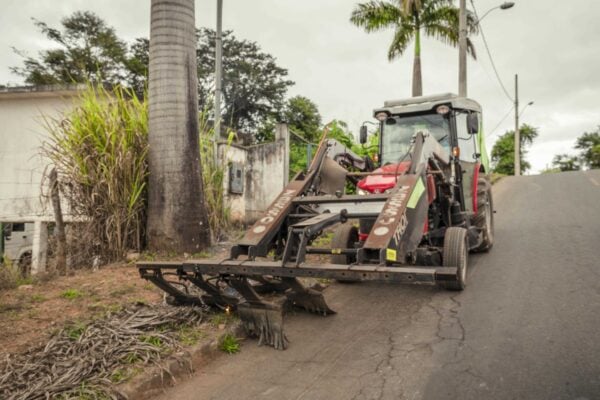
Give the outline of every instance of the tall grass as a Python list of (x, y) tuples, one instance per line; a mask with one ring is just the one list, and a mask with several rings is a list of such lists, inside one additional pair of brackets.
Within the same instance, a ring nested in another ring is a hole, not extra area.
[(88, 243), (93, 253), (107, 257), (106, 261), (122, 257), (128, 249), (142, 250), (143, 245), (146, 204), (146, 185), (148, 173), (146, 158), (148, 147), (147, 105), (128, 90), (118, 87), (110, 91), (100, 86), (89, 85), (80, 97), (78, 106), (61, 118), (45, 118), (49, 139), (42, 148), (44, 153), (58, 169), (61, 194), (68, 204), (68, 213), (84, 222), (80, 226), (82, 232), (89, 235)]
[(235, 134), (232, 130), (228, 132), (227, 145), (219, 159), (215, 160), (214, 151), (214, 143), (219, 141), (220, 137), (216, 134), (213, 126), (209, 121), (208, 110), (204, 109), (199, 115), (200, 147), (200, 151), (202, 167), (202, 175), (204, 186), (204, 194), (209, 223), (211, 230), (213, 242), (219, 241), (224, 233), (230, 226), (230, 210), (225, 201), (224, 175), (227, 167), (227, 153), (232, 142), (235, 138)]
[[(122, 258), (128, 250), (142, 250), (144, 246), (147, 201), (146, 186), (149, 173), (146, 158), (148, 150), (148, 127), (147, 102), (138, 100), (134, 93), (122, 88), (108, 89), (88, 85), (87, 89), (81, 94), (78, 107), (61, 118), (45, 118), (46, 128), (49, 133), (49, 140), (43, 145), (43, 152), (58, 169), (61, 194), (68, 206), (68, 213), (81, 222), (71, 225), (71, 251), (75, 246), (78, 251), (89, 255), (88, 259), (81, 262), (88, 262), (95, 256), (101, 256), (105, 262)], [(218, 241), (229, 226), (229, 210), (225, 203), (224, 183), (225, 161), (213, 159), (213, 142), (218, 139), (208, 121), (208, 111), (199, 114), (201, 164), (206, 206), (213, 239)], [(229, 144), (233, 139), (235, 134), (229, 133)], [(221, 155), (226, 159), (227, 150)]]

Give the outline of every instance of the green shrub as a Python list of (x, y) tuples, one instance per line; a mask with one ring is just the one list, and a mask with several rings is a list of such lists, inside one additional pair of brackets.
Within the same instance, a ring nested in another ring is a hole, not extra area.
[(238, 339), (234, 336), (230, 334), (226, 334), (221, 340), (219, 347), (221, 350), (229, 354), (234, 354), (240, 351), (240, 345)]
[(71, 300), (76, 299), (83, 296), (83, 293), (76, 289), (68, 289), (64, 291), (63, 291), (60, 296), (63, 298)]

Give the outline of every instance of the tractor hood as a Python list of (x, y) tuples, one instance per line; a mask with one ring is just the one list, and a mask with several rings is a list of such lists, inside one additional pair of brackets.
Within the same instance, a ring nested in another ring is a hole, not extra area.
[[(396, 176), (404, 174), (410, 167), (411, 163), (410, 161), (405, 161), (398, 164), (388, 164), (373, 171), (373, 175), (368, 176), (360, 181), (357, 185), (359, 189), (372, 193), (383, 193), (387, 190), (393, 188), (396, 184)], [(377, 173), (381, 173), (383, 175), (377, 175)]]

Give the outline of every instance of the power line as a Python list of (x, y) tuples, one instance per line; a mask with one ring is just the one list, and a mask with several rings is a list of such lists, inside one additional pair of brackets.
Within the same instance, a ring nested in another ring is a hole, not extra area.
[[(515, 100), (512, 98), (501, 80), (494, 61), (485, 36), (483, 28), (479, 23), (479, 27), (481, 34), (485, 47), (487, 53), (493, 68), (496, 77), (504, 93), (512, 104)], [(470, 0), (477, 21), (479, 21), (479, 17), (476, 10), (473, 0)]]
[(490, 135), (498, 129), (498, 128), (511, 113), (513, 111), (514, 107), (515, 106), (511, 106), (507, 112), (504, 116), (498, 123), (494, 128), (493, 130), (489, 132), (486, 136), (487, 137), (492, 136)]

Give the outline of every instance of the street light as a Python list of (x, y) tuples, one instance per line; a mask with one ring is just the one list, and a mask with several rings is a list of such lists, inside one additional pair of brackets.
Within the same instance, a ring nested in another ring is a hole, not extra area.
[(519, 116), (523, 116), (522, 115), (529, 105), (530, 106), (534, 104), (534, 101), (531, 101), (523, 107), (519, 114)]
[(512, 8), (515, 4), (514, 2), (505, 2), (500, 5), (492, 8), (485, 12), (482, 17), (478, 19), (477, 24), (479, 24), (488, 14), (494, 10), (499, 9), (504, 10)]
[[(459, 23), (459, 97), (467, 97), (467, 35), (466, 12), (466, 0), (460, 0)], [(483, 16), (477, 20), (476, 24), (479, 25), (482, 20), (491, 12), (496, 9), (506, 10), (511, 8), (516, 4), (513, 2), (505, 2), (500, 5), (492, 8), (486, 12), (485, 12)]]

